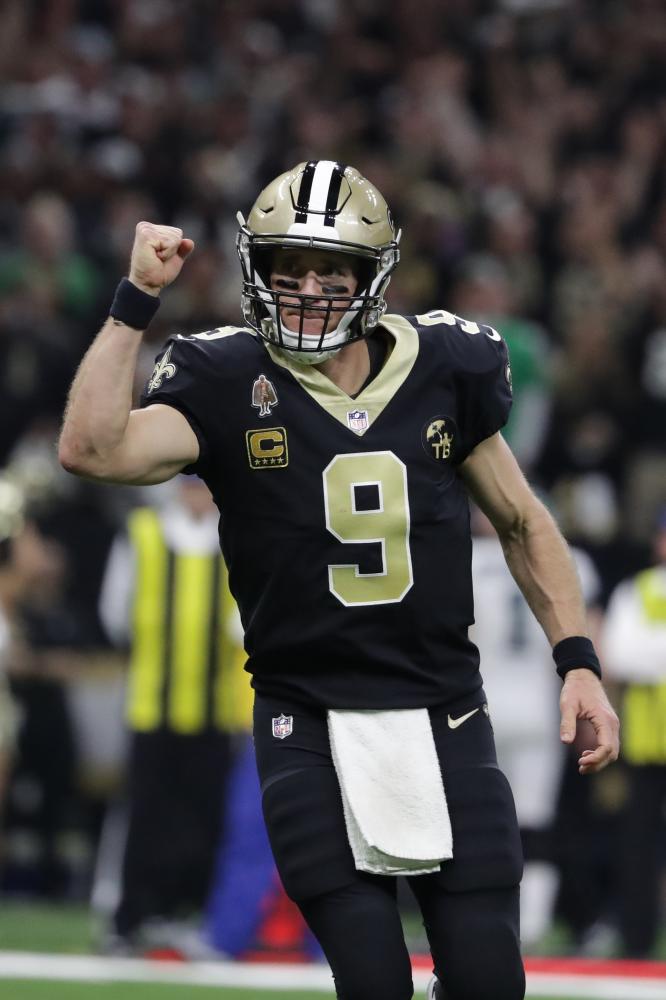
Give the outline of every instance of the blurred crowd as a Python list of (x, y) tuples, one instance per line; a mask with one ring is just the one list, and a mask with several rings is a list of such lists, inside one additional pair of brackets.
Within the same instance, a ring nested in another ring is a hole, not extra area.
[[(126, 272), (135, 223), (143, 219), (180, 226), (198, 244), (146, 337), (139, 384), (168, 331), (190, 332), (239, 322), (240, 275), (234, 248), (237, 211), (246, 213), (264, 183), (301, 159), (332, 158), (352, 164), (379, 186), (403, 231), (402, 260), (388, 291), (389, 310), (408, 314), (439, 307), (496, 326), (510, 345), (516, 402), (506, 436), (566, 535), (595, 564), (601, 610), (620, 581), (652, 564), (653, 538), (666, 496), (666, 8), (660, 0), (420, 0), (258, 0), (4, 0), (0, 53), (0, 466), (26, 495), (49, 548), (22, 600), (32, 647), (78, 651), (80, 667), (23, 663), (24, 674), (85, 677), (86, 668), (112, 671), (105, 657), (111, 646), (97, 607), (110, 545), (132, 509), (151, 500), (144, 490), (100, 487), (73, 479), (58, 467), (53, 447), (69, 383), (80, 358), (106, 316), (116, 282)], [(57, 832), (87, 829), (94, 844), (113, 783), (104, 767), (121, 759), (116, 730), (110, 731), (104, 753), (80, 720), (70, 737), (63, 717), (58, 754), (48, 759), (67, 789), (68, 815), (49, 819)], [(31, 853), (23, 840), (5, 881), (6, 890), (83, 894), (88, 884), (47, 875), (32, 885), (18, 863)], [(623, 793), (611, 772), (585, 804), (606, 832)], [(60, 711), (32, 694), (27, 718), (42, 710), (52, 726)], [(30, 786), (15, 788), (13, 812), (29, 811)], [(93, 698), (79, 698), (77, 719), (94, 716)], [(605, 893), (597, 886), (601, 901), (583, 931), (600, 917)]]

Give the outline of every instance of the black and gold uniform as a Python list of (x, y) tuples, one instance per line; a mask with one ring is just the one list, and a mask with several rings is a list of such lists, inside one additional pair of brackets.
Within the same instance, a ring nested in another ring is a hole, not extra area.
[[(442, 310), (415, 317), (388, 316), (381, 321), (389, 355), (378, 374), (353, 400), (316, 369), (292, 361), (245, 330), (228, 328), (171, 340), (159, 360), (141, 404), (167, 403), (185, 414), (200, 441), (200, 456), (193, 469), (206, 481), (221, 511), (220, 536), (232, 592), (240, 607), (254, 688), (264, 695), (292, 694), (303, 701), (331, 708), (395, 708), (432, 706), (475, 695), (481, 688), (477, 651), (466, 634), (473, 617), (468, 499), (456, 469), (476, 445), (504, 425), (510, 409), (510, 375), (505, 344), (495, 330), (461, 320)], [(257, 386), (268, 384), (272, 403), (257, 404)]]
[(437, 974), (452, 996), (512, 1000), (523, 995), (524, 975), (518, 945), (518, 887), (523, 863), (511, 791), (498, 766), (480, 677), (478, 651), (467, 636), (473, 615), (468, 497), (457, 469), (477, 444), (503, 427), (510, 409), (510, 373), (506, 347), (497, 332), (440, 310), (414, 317), (387, 316), (369, 341), (372, 377), (352, 399), (314, 367), (300, 364), (243, 329), (227, 328), (170, 341), (158, 362), (141, 404), (167, 403), (185, 414), (199, 440), (200, 456), (193, 468), (208, 484), (221, 512), (220, 537), (232, 592), (240, 608), (255, 693), (254, 737), (265, 821), (280, 877), (324, 949), (342, 997), (411, 998), (411, 970), (395, 900), (396, 878), (355, 871), (327, 729), (327, 709), (428, 708), (452, 823), (454, 856), (433, 873), (408, 879), (423, 913)]

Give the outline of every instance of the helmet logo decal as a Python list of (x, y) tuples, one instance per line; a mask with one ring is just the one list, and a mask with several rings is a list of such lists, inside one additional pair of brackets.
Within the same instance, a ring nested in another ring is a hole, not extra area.
[(156, 363), (151, 377), (148, 383), (147, 392), (150, 393), (160, 388), (164, 379), (171, 378), (176, 374), (177, 368), (175, 364), (170, 361), (172, 345), (170, 345), (161, 359)]
[(262, 373), (258, 377), (253, 383), (251, 397), (251, 405), (259, 410), (258, 417), (266, 417), (271, 415), (271, 408), (278, 404), (278, 398), (274, 387), (271, 381)]

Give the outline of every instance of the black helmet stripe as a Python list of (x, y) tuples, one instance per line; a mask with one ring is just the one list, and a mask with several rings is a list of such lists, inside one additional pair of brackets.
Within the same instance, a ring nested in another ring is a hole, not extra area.
[(324, 225), (329, 226), (334, 226), (335, 222), (334, 216), (336, 213), (342, 180), (346, 166), (345, 164), (336, 163), (332, 173), (326, 203)]
[(302, 175), (296, 206), (295, 222), (299, 223), (316, 222), (312, 218), (308, 220), (308, 216), (324, 216), (323, 225), (334, 227), (335, 219), (345, 165), (330, 160), (308, 161)]
[(317, 161), (311, 161), (306, 164), (301, 180), (296, 208), (295, 222), (300, 223), (306, 223), (312, 186), (315, 172), (317, 165)]

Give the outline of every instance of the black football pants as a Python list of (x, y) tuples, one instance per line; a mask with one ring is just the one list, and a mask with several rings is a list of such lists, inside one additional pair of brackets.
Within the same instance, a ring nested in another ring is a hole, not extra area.
[[(257, 694), (255, 701), (254, 735), (265, 819), (276, 863), (287, 893), (295, 900), (326, 954), (334, 975), (339, 1000), (409, 1000), (413, 995), (410, 963), (397, 906), (395, 878), (357, 872), (348, 842), (339, 788), (331, 757), (325, 711)], [(462, 725), (453, 729), (446, 720), (470, 711), (469, 705), (431, 709), (430, 715), (453, 827), (454, 859), (443, 863), (441, 872), (408, 879), (422, 912), (436, 971), (446, 991), (446, 1000), (523, 1000), (525, 983), (519, 943), (519, 884), (522, 863), (520, 841), (512, 797), (505, 778), (497, 767), (491, 724), (481, 708)], [(273, 721), (282, 715), (290, 721), (284, 738), (274, 735)]]
[[(449, 893), (443, 891), (428, 875), (408, 879), (422, 912), (437, 976), (444, 987), (446, 1000), (524, 1000), (525, 978), (518, 945), (519, 927), (519, 888)], [(357, 882), (312, 900), (298, 902), (300, 909), (323, 949), (332, 970), (339, 1000), (410, 1000), (413, 996), (411, 967), (396, 901), (396, 879), (389, 877), (359, 874)]]

